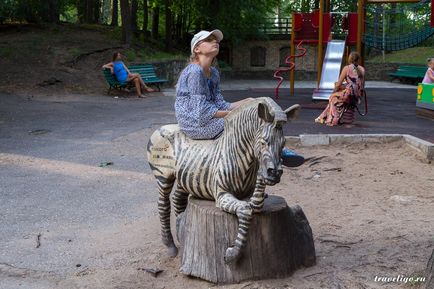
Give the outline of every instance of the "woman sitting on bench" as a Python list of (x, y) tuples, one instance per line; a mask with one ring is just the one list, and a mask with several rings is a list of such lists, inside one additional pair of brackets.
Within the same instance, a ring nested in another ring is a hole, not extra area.
[(147, 92), (153, 92), (154, 90), (146, 85), (138, 73), (131, 73), (123, 62), (121, 53), (117, 52), (113, 56), (113, 61), (104, 65), (103, 64), (103, 68), (111, 70), (112, 75), (114, 75), (117, 80), (122, 83), (129, 82), (133, 82), (136, 88), (138, 97), (146, 97), (142, 93), (142, 88)]
[(329, 98), (329, 103), (323, 112), (315, 120), (316, 123), (326, 124), (330, 126), (338, 125), (341, 114), (338, 112), (344, 104), (350, 104), (353, 97), (360, 100), (364, 86), (365, 69), (359, 65), (360, 55), (356, 52), (351, 52), (348, 58), (349, 65), (344, 67), (340, 75), (338, 82), (336, 82), (334, 91)]

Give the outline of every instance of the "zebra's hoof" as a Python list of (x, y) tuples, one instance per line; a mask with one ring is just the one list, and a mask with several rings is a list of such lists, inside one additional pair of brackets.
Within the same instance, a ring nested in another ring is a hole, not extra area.
[(240, 254), (240, 250), (238, 248), (234, 247), (229, 247), (226, 251), (224, 259), (226, 264), (228, 264), (235, 261), (239, 258)]
[(169, 247), (168, 248), (168, 253), (169, 257), (174, 258), (177, 256), (178, 252), (178, 248), (174, 245), (173, 245)]

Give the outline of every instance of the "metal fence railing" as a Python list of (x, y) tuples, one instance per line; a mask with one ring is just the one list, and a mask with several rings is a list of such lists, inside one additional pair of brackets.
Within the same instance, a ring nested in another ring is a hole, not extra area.
[(291, 33), (292, 23), (291, 17), (286, 17), (288, 18), (267, 18), (265, 22), (259, 25), (258, 29), (263, 33), (268, 35), (273, 34), (289, 34)]

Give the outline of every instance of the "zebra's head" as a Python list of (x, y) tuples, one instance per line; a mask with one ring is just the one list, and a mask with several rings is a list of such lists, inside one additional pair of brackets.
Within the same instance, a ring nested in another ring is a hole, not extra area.
[(274, 185), (280, 182), (280, 178), (283, 172), (282, 165), (282, 157), (281, 159), (282, 150), (285, 144), (285, 140), (283, 132), (283, 125), (286, 124), (287, 120), (295, 118), (300, 108), (300, 105), (294, 105), (284, 111), (273, 101), (267, 101), (258, 103), (258, 115), (262, 122), (255, 145), (255, 154), (259, 164), (259, 170), (258, 172), (264, 180), (266, 185)]

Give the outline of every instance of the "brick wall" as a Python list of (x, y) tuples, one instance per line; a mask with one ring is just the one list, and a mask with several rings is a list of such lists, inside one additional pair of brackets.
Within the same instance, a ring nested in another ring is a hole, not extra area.
[[(240, 44), (233, 48), (232, 71), (226, 74), (226, 78), (248, 78), (273, 79), (274, 72), (279, 66), (280, 50), (281, 48), (290, 46), (290, 41), (286, 40), (268, 40), (264, 41), (249, 41)], [(296, 80), (316, 80), (317, 74), (317, 46), (305, 44), (304, 46), (307, 50), (306, 56), (296, 59), (296, 72), (295, 76)], [(391, 79), (388, 74), (395, 71), (399, 65), (404, 65), (406, 64), (386, 63), (366, 63), (365, 65), (367, 76), (367, 80), (377, 80), (388, 81)], [(262, 47), (266, 50), (265, 57), (265, 65), (260, 67), (256, 66), (251, 66), (251, 49), (255, 47)], [(289, 78), (289, 73), (280, 74), (285, 78)]]
[[(279, 52), (281, 47), (288, 47), (288, 41), (278, 41), (278, 44), (264, 46), (266, 49), (266, 61), (264, 67), (250, 67), (250, 51), (249, 47), (253, 47), (259, 43), (268, 43), (264, 42), (248, 43), (238, 47), (233, 52), (233, 65), (232, 69), (222, 69), (221, 74), (221, 79), (273, 79), (274, 72), (279, 63)], [(308, 50), (306, 55), (302, 58), (296, 59), (296, 80), (316, 80), (317, 75), (316, 71), (317, 53), (317, 47), (305, 45)], [(169, 79), (165, 86), (173, 86), (183, 68), (188, 64), (188, 59), (184, 60), (179, 60), (156, 62), (153, 63), (158, 77)], [(406, 64), (386, 63), (365, 63), (367, 80), (377, 80), (390, 81), (389, 73), (396, 71), (399, 65), (404, 65)], [(280, 74), (286, 79), (289, 79), (289, 73)]]
[[(391, 81), (391, 78), (388, 74), (396, 71), (399, 66), (401, 65), (405, 65), (406, 64), (388, 63), (365, 63), (366, 77), (367, 80)], [(408, 64), (411, 65), (415, 65), (413, 64)]]
[[(233, 48), (232, 56), (232, 77), (239, 78), (245, 77), (260, 78), (272, 78), (275, 70), (279, 67), (280, 59), (281, 49), (288, 48), (287, 51), (283, 57), (289, 56), (290, 40), (268, 40), (266, 41), (250, 41), (239, 44)], [(315, 79), (317, 60), (317, 46), (311, 45), (303, 45), (307, 50), (306, 56), (296, 59), (296, 79), (301, 79), (312, 80), (309, 78)], [(258, 47), (262, 47), (265, 51), (265, 64), (262, 66), (252, 66), (252, 57), (251, 52)], [(287, 73), (283, 73), (283, 77), (288, 77)]]

